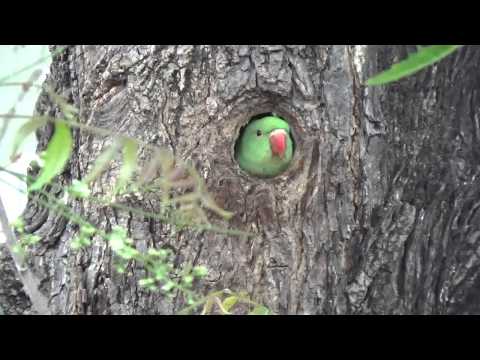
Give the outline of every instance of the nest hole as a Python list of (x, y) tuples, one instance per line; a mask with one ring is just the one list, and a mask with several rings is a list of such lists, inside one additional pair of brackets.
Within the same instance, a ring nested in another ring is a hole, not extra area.
[[(246, 123), (241, 126), (237, 134), (233, 150), (233, 158), (237, 163), (235, 154), (237, 153), (240, 140), (246, 128), (250, 123), (254, 121), (265, 117), (274, 116), (279, 118), (287, 122), (290, 126), (290, 136), (292, 140), (292, 149), (293, 157), (295, 157), (296, 143), (295, 139), (294, 124), (289, 118), (274, 112), (262, 112), (249, 117), (246, 122)], [(289, 170), (287, 169), (285, 172)]]

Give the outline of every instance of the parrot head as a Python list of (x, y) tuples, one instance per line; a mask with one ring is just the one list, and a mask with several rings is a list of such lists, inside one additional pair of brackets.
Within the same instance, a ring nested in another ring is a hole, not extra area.
[(251, 121), (246, 127), (240, 137), (236, 150), (235, 156), (241, 168), (251, 174), (260, 177), (274, 177), (285, 171), (290, 163), (293, 156), (293, 144), (289, 124), (284, 120), (275, 116), (267, 116), (260, 119)]

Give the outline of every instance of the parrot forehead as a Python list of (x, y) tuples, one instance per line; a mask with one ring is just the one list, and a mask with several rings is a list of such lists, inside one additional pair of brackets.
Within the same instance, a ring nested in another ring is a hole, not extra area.
[(287, 131), (284, 129), (278, 128), (270, 132), (270, 136), (274, 136), (280, 134), (287, 135)]
[(259, 129), (265, 132), (269, 132), (276, 129), (283, 129), (288, 132), (289, 130), (289, 124), (285, 121), (284, 120), (277, 117), (271, 116), (267, 117), (266, 117), (256, 120), (255, 120), (248, 126), (254, 129)]

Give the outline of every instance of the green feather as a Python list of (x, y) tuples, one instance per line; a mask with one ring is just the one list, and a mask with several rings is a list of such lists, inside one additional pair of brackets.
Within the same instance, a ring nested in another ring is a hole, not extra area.
[[(251, 122), (245, 129), (242, 134), (237, 147), (236, 158), (241, 168), (251, 174), (260, 177), (273, 177), (278, 175), (287, 169), (293, 156), (293, 142), (291, 137), (290, 128), (287, 122), (275, 116), (268, 116)], [(278, 129), (283, 129), (288, 133), (286, 148), (284, 157), (273, 156), (268, 135), (273, 131)]]

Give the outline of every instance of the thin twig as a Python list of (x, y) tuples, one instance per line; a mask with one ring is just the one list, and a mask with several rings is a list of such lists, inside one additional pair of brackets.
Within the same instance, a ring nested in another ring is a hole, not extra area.
[(29, 297), (33, 307), (38, 314), (45, 315), (50, 314), (47, 297), (41, 293), (39, 289), (40, 281), (25, 264), (25, 260), (23, 254), (20, 252), (15, 252), (14, 249), (17, 241), (13, 232), (10, 226), (2, 200), (0, 199), (0, 220), (2, 228), (6, 238), (6, 246), (13, 260), (26, 293)]
[[(166, 217), (161, 214), (131, 207), (117, 203), (102, 200), (101, 198), (93, 197), (87, 198), (87, 200), (100, 205), (107, 206), (135, 214), (148, 217), (162, 221), (169, 221)], [(255, 235), (248, 232), (232, 229), (226, 229), (210, 224), (189, 224), (189, 227), (201, 231), (210, 231), (227, 235), (251, 237)], [(2, 171), (14, 176), (22, 181), (32, 180), (32, 178), (28, 176), (12, 171), (0, 166), (0, 173)], [(48, 192), (44, 192), (39, 189), (39, 193), (48, 197), (51, 196)], [(27, 192), (23, 190), (17, 189), (20, 193), (27, 194)], [(56, 185), (55, 181), (50, 184)]]
[(42, 89), (40, 85), (36, 85), (29, 81), (24, 81), (26, 82), (12, 82), (0, 84), (1, 87), (11, 86), (24, 87), (34, 87), (38, 89)]

